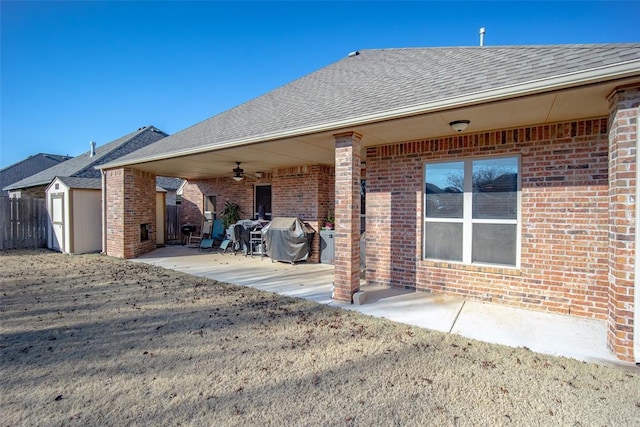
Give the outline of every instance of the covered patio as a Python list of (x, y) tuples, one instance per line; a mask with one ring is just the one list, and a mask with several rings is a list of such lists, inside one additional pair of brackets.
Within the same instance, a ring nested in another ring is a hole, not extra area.
[(223, 282), (255, 288), (264, 291), (308, 300), (419, 327), (455, 334), (482, 341), (514, 347), (526, 347), (533, 351), (545, 354), (568, 357), (583, 361), (614, 366), (633, 367), (632, 363), (619, 361), (607, 348), (607, 326), (605, 321), (514, 308), (415, 291), (361, 283), (362, 290), (366, 296), (361, 304), (344, 305), (331, 298), (334, 276), (334, 267), (326, 264), (299, 263), (295, 264), (274, 262), (266, 258), (230, 254), (218, 251), (202, 252), (183, 246), (167, 246), (143, 255), (132, 261), (145, 263)]

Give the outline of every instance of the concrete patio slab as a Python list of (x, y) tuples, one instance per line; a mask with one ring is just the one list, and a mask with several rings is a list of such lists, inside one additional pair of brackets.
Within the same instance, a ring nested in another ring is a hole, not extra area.
[(367, 294), (366, 301), (363, 305), (345, 305), (344, 308), (406, 324), (435, 330), (443, 332), (450, 332), (464, 303), (462, 299), (446, 297), (411, 290), (390, 288), (382, 286), (370, 286), (361, 286), (361, 290)]
[(483, 341), (514, 347), (525, 347), (539, 353), (568, 357), (584, 361), (636, 369), (633, 363), (619, 361), (607, 348), (606, 342), (607, 330), (606, 322), (602, 321), (521, 309), (448, 297), (407, 289), (400, 289), (368, 285), (361, 288), (366, 295), (363, 305), (351, 305), (338, 303), (331, 299), (334, 267), (330, 265), (301, 263), (293, 264), (272, 261), (268, 258), (253, 257), (216, 251), (200, 253), (197, 249), (181, 246), (166, 246), (133, 260), (216, 280), (249, 287), (346, 309), (411, 325), (459, 335)]
[(596, 363), (617, 362), (615, 356), (607, 350), (607, 327), (606, 322), (593, 319), (580, 318), (559, 314), (539, 312), (473, 301), (467, 301), (463, 308), (452, 332), (467, 337), (514, 347), (526, 347), (533, 351), (558, 356), (563, 356)]
[(240, 253), (222, 253), (218, 251), (204, 252), (199, 252), (195, 249), (182, 246), (167, 246), (140, 257), (135, 260), (223, 282), (252, 287), (265, 291), (311, 300), (323, 304), (335, 304), (331, 297), (331, 289), (333, 285), (333, 266), (324, 264), (313, 264), (301, 263), (293, 264), (278, 262), (272, 262), (268, 257), (262, 258), (258, 256), (245, 256)]

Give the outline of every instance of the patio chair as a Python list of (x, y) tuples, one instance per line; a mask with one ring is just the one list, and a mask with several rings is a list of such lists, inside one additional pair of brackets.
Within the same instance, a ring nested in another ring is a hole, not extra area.
[(203, 235), (198, 250), (201, 251), (206, 249), (210, 250), (214, 249), (215, 244), (218, 244), (221, 249), (225, 249), (221, 247), (225, 241), (224, 224), (223, 220), (217, 219), (212, 222), (212, 229), (209, 236)]
[(199, 247), (202, 240), (211, 237), (212, 225), (212, 221), (204, 221), (199, 235), (191, 233), (188, 238), (188, 247), (195, 245)]
[(225, 236), (224, 221), (221, 219), (217, 219), (213, 221), (212, 231), (211, 232), (211, 236), (214, 240), (221, 241), (225, 240)]

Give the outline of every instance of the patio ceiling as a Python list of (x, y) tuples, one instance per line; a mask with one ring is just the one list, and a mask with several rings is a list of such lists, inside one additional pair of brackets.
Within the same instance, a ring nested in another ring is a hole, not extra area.
[(171, 176), (189, 179), (200, 179), (232, 175), (232, 170), (239, 161), (246, 174), (253, 174), (258, 171), (267, 172), (275, 168), (306, 164), (334, 164), (334, 134), (346, 131), (355, 131), (362, 135), (363, 147), (421, 139), (428, 139), (455, 134), (448, 123), (454, 120), (468, 119), (472, 122), (463, 134), (467, 134), (529, 125), (546, 124), (578, 119), (609, 116), (607, 96), (617, 87), (640, 82), (640, 77), (634, 77), (552, 92), (467, 106), (390, 120), (340, 127), (326, 131), (183, 156), (134, 164), (135, 168), (163, 176)]

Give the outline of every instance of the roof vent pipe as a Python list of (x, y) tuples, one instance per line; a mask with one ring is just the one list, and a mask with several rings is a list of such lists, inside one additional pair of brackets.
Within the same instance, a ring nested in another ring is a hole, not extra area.
[(90, 157), (94, 157), (96, 154), (96, 143), (94, 141), (90, 141)]
[(481, 47), (484, 46), (484, 36), (485, 32), (486, 32), (484, 27), (481, 27), (479, 31), (480, 39), (480, 45)]

